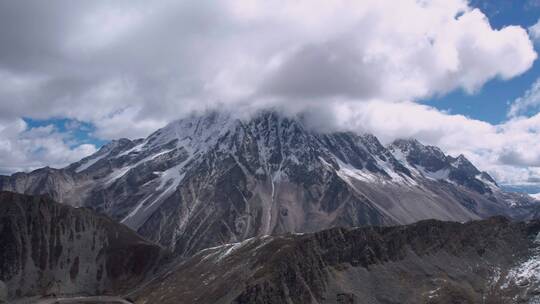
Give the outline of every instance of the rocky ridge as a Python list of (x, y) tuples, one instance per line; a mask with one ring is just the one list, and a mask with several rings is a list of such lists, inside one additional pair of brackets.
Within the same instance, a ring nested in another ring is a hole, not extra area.
[(2, 249), (0, 253), (0, 282), (5, 282), (9, 298), (39, 295), (96, 295), (106, 293), (120, 293), (130, 289), (152, 274), (156, 267), (163, 263), (167, 255), (166, 251), (140, 237), (128, 228), (86, 208), (76, 208), (56, 203), (45, 196), (30, 196), (8, 192), (0, 192), (0, 242)]
[(135, 293), (136, 303), (252, 303), (262, 304), (285, 303), (463, 303), (536, 303), (540, 286), (540, 274), (535, 268), (538, 264), (538, 257), (540, 222), (514, 223), (500, 216), (486, 220), (470, 222), (465, 224), (428, 220), (405, 226), (354, 228), (336, 228), (310, 234), (289, 234), (281, 236), (267, 236), (249, 239), (239, 243), (220, 246), (203, 250)]

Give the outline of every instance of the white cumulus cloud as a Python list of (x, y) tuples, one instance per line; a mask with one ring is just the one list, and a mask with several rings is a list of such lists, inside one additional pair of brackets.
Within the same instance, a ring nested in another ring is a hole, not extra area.
[[(535, 118), (514, 117), (506, 123), (497, 125), (443, 112), (412, 102), (458, 90), (474, 93), (492, 79), (509, 79), (526, 72), (537, 58), (531, 39), (535, 37), (537, 26), (526, 29), (515, 25), (494, 29), (483, 12), (470, 6), (467, 0), (363, 0), (297, 0), (149, 1), (130, 0), (106, 1), (86, 1), (56, 0), (45, 3), (27, 0), (0, 2), (0, 121), (8, 121), (20, 128), (0, 133), (0, 166), (5, 172), (32, 168), (45, 164), (59, 166), (93, 151), (93, 146), (83, 145), (73, 147), (66, 144), (65, 136), (53, 128), (33, 129), (21, 125), (21, 116), (36, 119), (65, 118), (93, 124), (92, 135), (104, 139), (144, 136), (170, 121), (195, 110), (220, 107), (241, 111), (276, 105), (295, 111), (319, 112), (318, 127), (334, 125), (374, 133), (386, 141), (399, 137), (417, 137), (425, 142), (439, 145), (451, 152), (464, 152), (493, 172), (501, 172), (501, 178), (509, 180), (523, 173), (526, 165), (536, 168), (538, 158), (527, 146), (536, 147), (529, 128), (535, 124)], [(513, 177), (504, 176), (503, 165), (517, 170)], [(517, 108), (529, 107), (530, 102), (521, 101), (513, 103)]]
[(10, 121), (0, 122), (0, 174), (5, 174), (19, 171), (36, 169), (45, 166), (58, 167), (63, 167), (68, 164), (79, 160), (84, 157), (96, 152), (96, 146), (89, 144), (82, 144), (72, 147), (69, 144), (69, 134), (59, 132), (53, 125), (31, 128), (21, 119)]
[(508, 113), (508, 117), (514, 117), (523, 114), (529, 110), (537, 108), (540, 104), (540, 78), (534, 82), (531, 86), (524, 94), (524, 95), (518, 98), (511, 103)]
[[(338, 97), (358, 102), (376, 99), (395, 102), (439, 95), (458, 89), (474, 93), (492, 78), (508, 79), (525, 72), (537, 56), (525, 29), (514, 25), (495, 30), (481, 11), (470, 7), (465, 0), (402, 1), (382, 0), (338, 0), (263, 1), (259, 0), (190, 1), (100, 1), (78, 2), (59, 0), (46, 3), (23, 1), (0, 3), (0, 77), (15, 82), (15, 86), (0, 84), (0, 118), (30, 117), (34, 118), (65, 117), (93, 123), (98, 127), (96, 134), (108, 139), (123, 136), (142, 136), (168, 121), (194, 110), (223, 104), (237, 107), (244, 104), (252, 106), (295, 102), (306, 107)], [(127, 129), (125, 123), (139, 126)]]

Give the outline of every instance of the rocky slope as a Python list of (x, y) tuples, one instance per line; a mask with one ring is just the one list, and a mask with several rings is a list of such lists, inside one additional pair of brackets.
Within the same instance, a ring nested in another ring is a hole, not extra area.
[(135, 292), (136, 303), (249, 303), (254, 304), (291, 303), (462, 303), (537, 303), (540, 289), (539, 222), (513, 223), (504, 218), (498, 217), (464, 224), (431, 220), (423, 221), (407, 226), (357, 228), (357, 229), (336, 228), (311, 234), (298, 235), (268, 236), (250, 239), (241, 242), (203, 250), (144, 287)]
[(30, 196), (7, 192), (0, 192), (0, 280), (5, 282), (10, 298), (35, 295), (60, 294), (98, 294), (125, 291), (137, 284), (148, 275), (165, 255), (163, 249), (142, 239), (128, 228), (85, 208), (76, 209), (69, 206), (56, 203), (44, 196)]
[(62, 169), (43, 168), (32, 172), (0, 177), (0, 189), (31, 194), (48, 194), (58, 201), (75, 206), (85, 206), (110, 216), (136, 230), (142, 235), (175, 251), (178, 255), (189, 256), (201, 249), (226, 243), (237, 242), (251, 237), (289, 232), (309, 232), (337, 226), (350, 226), (404, 224), (431, 218), (462, 221), (502, 214), (518, 219), (536, 217), (536, 203), (528, 196), (503, 192), (488, 174), (481, 172), (462, 156), (454, 158), (445, 154), (435, 147), (425, 146), (414, 140), (400, 140), (385, 148), (374, 136), (344, 132), (320, 133), (307, 129), (299, 119), (286, 117), (275, 112), (262, 112), (249, 119), (240, 120), (224, 113), (213, 112), (173, 122), (144, 139), (134, 140), (122, 139), (109, 143), (93, 155)]

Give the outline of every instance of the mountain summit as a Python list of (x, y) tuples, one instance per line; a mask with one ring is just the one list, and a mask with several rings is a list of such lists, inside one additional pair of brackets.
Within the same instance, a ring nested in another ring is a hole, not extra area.
[(345, 132), (321, 133), (306, 128), (300, 120), (269, 111), (263, 111), (248, 119), (238, 119), (225, 113), (213, 112), (173, 122), (144, 139), (131, 140), (123, 139), (112, 141), (94, 154), (62, 169), (43, 168), (32, 172), (0, 177), (0, 189), (30, 194), (48, 194), (57, 201), (76, 206), (85, 206), (106, 214), (136, 230), (145, 237), (175, 251), (178, 255), (189, 256), (201, 249), (226, 243), (241, 241), (254, 236), (292, 232), (310, 232), (337, 226), (351, 226), (405, 224), (429, 218), (463, 221), (501, 214), (519, 219), (526, 219), (535, 216), (534, 200), (528, 196), (503, 192), (488, 174), (479, 170), (463, 156), (453, 157), (446, 155), (438, 148), (424, 145), (415, 140), (398, 140), (385, 148), (373, 135)]

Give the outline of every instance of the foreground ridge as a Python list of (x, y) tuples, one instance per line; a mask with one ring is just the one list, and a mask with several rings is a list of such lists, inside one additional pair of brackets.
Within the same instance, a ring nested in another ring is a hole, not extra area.
[(532, 262), (538, 264), (538, 233), (540, 229), (540, 222), (513, 223), (501, 216), (486, 220), (470, 222), (465, 224), (428, 220), (405, 226), (354, 228), (336, 228), (310, 234), (259, 237), (236, 243), (203, 250), (134, 294), (137, 303), (277, 303), (518, 303), (533, 303), (538, 300), (537, 292), (540, 285), (540, 272), (529, 270)]
[(7, 192), (0, 192), (0, 243), (2, 247), (0, 251), (0, 280), (6, 283), (9, 298), (39, 295), (97, 295), (105, 293), (118, 293), (127, 291), (146, 278), (168, 256), (162, 248), (143, 239), (128, 228), (86, 208), (77, 209), (57, 203), (44, 196), (30, 196)]

